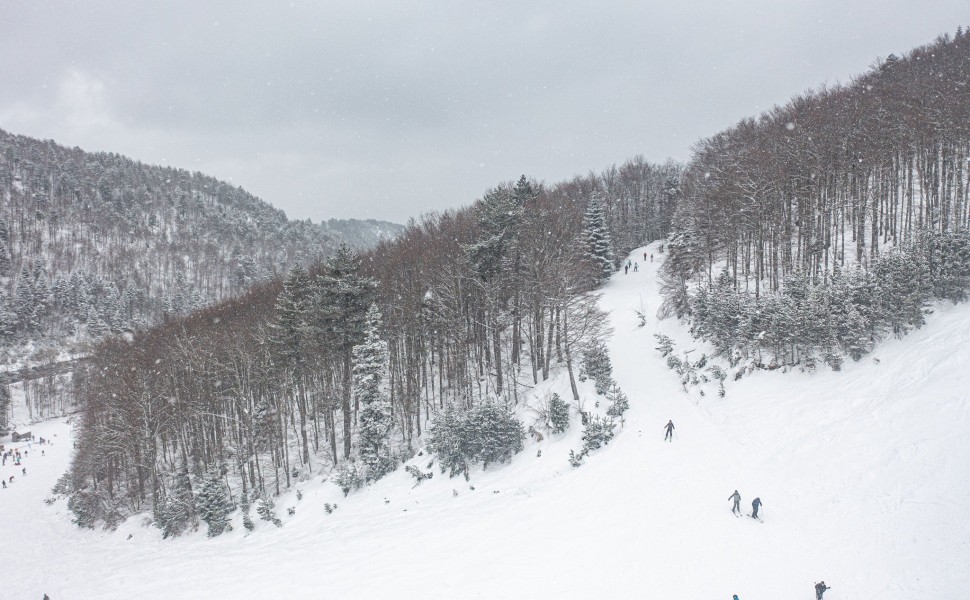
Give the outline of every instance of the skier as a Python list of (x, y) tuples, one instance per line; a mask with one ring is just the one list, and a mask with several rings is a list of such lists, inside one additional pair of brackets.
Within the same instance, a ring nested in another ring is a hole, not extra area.
[(665, 441), (668, 440), (672, 441), (673, 435), (674, 425), (670, 419), (665, 427), (666, 430)]
[(824, 581), (815, 584), (816, 596), (817, 600), (822, 600), (824, 592), (829, 589), (832, 589), (826, 585)]
[(634, 263), (634, 272), (638, 272), (638, 263)]
[(729, 498), (729, 500), (733, 500), (733, 505), (732, 512), (739, 516), (740, 514), (740, 501), (741, 497), (738, 491), (739, 490), (735, 490), (733, 494)]
[(648, 253), (644, 252), (644, 261), (648, 260), (647, 259), (647, 254)]
[(762, 504), (760, 497), (756, 497), (752, 503), (753, 511), (750, 517), (760, 520), (758, 516), (758, 511)]
[(629, 267), (628, 265), (624, 267), (624, 273), (627, 274), (628, 274)]
[(24, 467), (22, 470), (22, 473), (25, 477), (26, 475), (26, 470)]
[(6, 480), (4, 480), (0, 479), (0, 483), (2, 483), (2, 488), (5, 489), (7, 488), (7, 485)]
[(736, 593), (734, 596), (733, 594), (733, 599), (731, 600), (739, 600), (738, 596)]

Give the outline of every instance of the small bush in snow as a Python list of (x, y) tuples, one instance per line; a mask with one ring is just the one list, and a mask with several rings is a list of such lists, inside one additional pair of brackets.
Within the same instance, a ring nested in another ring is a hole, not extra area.
[(282, 523), (276, 515), (274, 511), (275, 503), (267, 497), (262, 497), (257, 506), (257, 513), (262, 520), (271, 522), (278, 527), (282, 527)]
[(605, 394), (608, 390), (613, 381), (612, 376), (612, 367), (608, 351), (604, 344), (601, 342), (591, 346), (584, 352), (583, 357), (582, 371), (588, 377), (594, 379), (596, 390), (598, 394)]
[(447, 470), (452, 477), (460, 473), (467, 473), (468, 464), (481, 461), (485, 467), (494, 462), (508, 462), (513, 454), (522, 450), (525, 433), (521, 424), (509, 409), (492, 403), (486, 403), (471, 409), (467, 414), (459, 414), (450, 406), (438, 417), (429, 430), (429, 449), (436, 453), (443, 473)]
[(416, 480), (416, 485), (427, 479), (431, 479), (433, 476), (433, 472), (425, 473), (417, 467), (412, 465), (405, 466), (405, 471), (413, 476)]
[(623, 416), (630, 406), (628, 398), (622, 390), (614, 383), (607, 396), (611, 403), (607, 411), (608, 416), (621, 419), (621, 424), (623, 421)]
[(596, 414), (588, 420), (588, 423), (582, 435), (583, 445), (583, 454), (588, 454), (590, 451), (595, 450), (609, 443), (614, 436), (615, 422), (611, 419), (603, 419)]
[(359, 489), (363, 483), (364, 479), (363, 475), (357, 465), (352, 461), (348, 461), (341, 464), (337, 471), (335, 481), (346, 497), (351, 490)]
[(674, 345), (672, 339), (668, 336), (660, 334), (655, 334), (654, 336), (658, 343), (657, 351), (660, 351), (662, 356), (666, 357), (672, 354)]

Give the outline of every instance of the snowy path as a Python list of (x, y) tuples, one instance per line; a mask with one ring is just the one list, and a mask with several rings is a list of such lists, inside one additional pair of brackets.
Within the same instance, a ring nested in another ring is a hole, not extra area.
[[(28, 477), (0, 493), (0, 539), (8, 551), (0, 567), (0, 597), (68, 599), (157, 598), (637, 598), (766, 600), (814, 598), (813, 583), (822, 578), (832, 587), (825, 600), (960, 599), (970, 598), (970, 441), (966, 432), (970, 426), (970, 306), (939, 307), (927, 326), (902, 341), (886, 341), (873, 356), (838, 373), (758, 373), (728, 385), (727, 397), (687, 395), (656, 351), (652, 333), (663, 332), (678, 340), (678, 351), (695, 347), (677, 322), (651, 320), (639, 329), (634, 311), (643, 304), (652, 317), (659, 303), (654, 273), (659, 261), (612, 278), (602, 303), (613, 312), (615, 335), (610, 345), (616, 378), (632, 402), (625, 428), (608, 447), (574, 470), (566, 461), (569, 450), (580, 448), (578, 418), (564, 436), (528, 446), (510, 465), (472, 472), (472, 483), (439, 475), (417, 487), (402, 470), (346, 499), (330, 484), (306, 482), (301, 502), (290, 494), (276, 503), (285, 527), (276, 529), (262, 522), (249, 537), (238, 524), (233, 532), (211, 540), (199, 533), (165, 541), (134, 518), (115, 533), (77, 530), (70, 525), (64, 499), (48, 507), (42, 501), (68, 462), (67, 426), (58, 422), (34, 427), (35, 435), (59, 434), (47, 457), (29, 456)], [(737, 487), (746, 513), (755, 495), (763, 499), (765, 523), (731, 516), (729, 496)], [(677, 439), (665, 444), (662, 429), (669, 418), (676, 424)], [(539, 388), (569, 396), (562, 380)], [(324, 501), (340, 505), (331, 516), (322, 511)], [(297, 507), (296, 516), (285, 517), (287, 506)]]

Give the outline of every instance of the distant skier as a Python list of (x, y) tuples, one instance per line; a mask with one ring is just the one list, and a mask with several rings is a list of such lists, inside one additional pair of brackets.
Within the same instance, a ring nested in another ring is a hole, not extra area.
[(759, 519), (758, 512), (762, 504), (760, 497), (756, 497), (752, 503), (753, 511), (751, 515), (752, 518)]
[(824, 581), (816, 583), (815, 587), (816, 595), (817, 600), (822, 600), (824, 592), (829, 589), (832, 589), (826, 585)]
[(648, 253), (644, 252), (644, 261), (648, 260), (647, 259), (647, 254)]
[(671, 442), (673, 438), (674, 423), (673, 425), (672, 420), (669, 420), (667, 425), (665, 426), (666, 434), (664, 440), (666, 441), (669, 439)]
[(25, 477), (26, 475), (26, 470), (24, 467), (22, 470), (22, 473)]
[(629, 265), (626, 265), (624, 268), (624, 273), (627, 274), (628, 274), (629, 269)]
[(651, 253), (650, 258), (651, 264), (653, 261), (654, 257)]
[(736, 594), (734, 595), (733, 596), (732, 600), (739, 600), (738, 595)]
[(736, 514), (736, 515), (740, 516), (740, 503), (741, 497), (738, 491), (739, 490), (735, 490), (733, 494), (729, 498), (729, 500), (733, 500), (733, 504), (732, 513)]
[(638, 263), (634, 263), (634, 272), (638, 272)]

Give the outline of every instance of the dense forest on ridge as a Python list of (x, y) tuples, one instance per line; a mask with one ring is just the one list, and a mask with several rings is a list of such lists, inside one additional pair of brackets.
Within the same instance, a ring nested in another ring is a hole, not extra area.
[[(108, 339), (98, 349), (87, 369), (77, 374), (75, 388), (84, 409), (80, 445), (68, 485), (79, 524), (113, 523), (147, 508), (167, 533), (177, 533), (198, 519), (191, 491), (207, 478), (228, 476), (240, 502), (261, 502), (317, 472), (331, 473), (348, 488), (378, 476), (414, 451), (417, 439), (441, 411), (462, 415), (500, 405), (496, 418), (503, 419), (525, 388), (563, 368), (574, 383), (584, 362), (597, 355), (607, 330), (592, 290), (616, 269), (614, 245), (624, 253), (649, 236), (662, 236), (673, 213), (681, 167), (672, 163), (659, 166), (637, 159), (603, 172), (549, 187), (525, 178), (495, 187), (472, 207), (414, 219), (400, 235), (359, 256), (344, 247), (324, 264), (291, 270), (281, 284), (266, 284), (243, 296), (125, 340)], [(376, 400), (362, 400), (359, 352), (368, 335), (387, 346), (376, 355), (383, 384)], [(511, 425), (509, 441), (515, 446), (515, 425)]]
[(279, 277), (293, 264), (310, 264), (329, 256), (342, 240), (361, 248), (374, 244), (381, 235), (394, 236), (401, 226), (374, 221), (331, 221), (321, 224), (289, 220), (283, 212), (237, 187), (197, 172), (147, 165), (116, 154), (88, 152), (0, 131), (0, 343), (9, 348), (36, 341), (95, 340), (105, 335), (144, 327), (242, 293), (255, 283)]
[(691, 317), (695, 335), (713, 341), (721, 354), (733, 361), (769, 366), (801, 364), (811, 366), (819, 359), (838, 369), (844, 355), (859, 359), (886, 331), (898, 335), (922, 324), (925, 306), (931, 298), (962, 299), (970, 279), (970, 83), (970, 33), (959, 29), (954, 37), (946, 35), (903, 56), (891, 56), (848, 84), (807, 92), (757, 118), (748, 119), (696, 145), (682, 182), (683, 193), (671, 231), (668, 260), (664, 263), (666, 302), (663, 313)]

